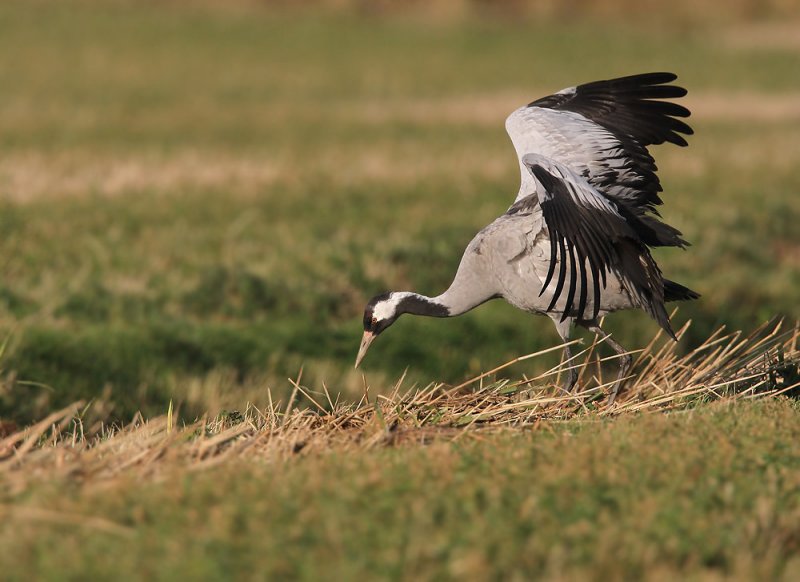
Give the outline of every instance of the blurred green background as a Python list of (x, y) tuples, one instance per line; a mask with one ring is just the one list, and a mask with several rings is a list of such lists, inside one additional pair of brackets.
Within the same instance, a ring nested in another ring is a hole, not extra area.
[[(703, 293), (702, 300), (681, 306), (674, 324), (694, 320), (684, 346), (692, 346), (719, 325), (747, 329), (775, 315), (799, 318), (800, 277), (800, 6), (794, 1), (689, 2), (558, 2), (225, 2), (41, 1), (3, 1), (0, 11), (0, 331), (8, 343), (1, 361), (0, 417), (25, 422), (79, 398), (96, 399), (101, 414), (124, 420), (136, 411), (163, 412), (172, 398), (187, 417), (256, 402), (283, 397), (302, 367), (304, 385), (354, 398), (368, 382), (376, 393), (387, 389), (408, 368), (408, 383), (453, 382), (558, 341), (549, 320), (527, 316), (498, 301), (452, 321), (404, 317), (375, 344), (365, 362), (365, 377), (352, 369), (364, 302), (388, 288), (437, 294), (448, 285), (464, 248), (476, 231), (506, 210), (518, 188), (517, 162), (503, 126), (505, 116), (523, 103), (576, 83), (653, 70), (673, 70), (690, 92), (686, 100), (696, 134), (687, 148), (655, 147), (665, 191), (663, 214), (695, 246), (655, 253), (666, 275)], [(611, 316), (606, 326), (630, 349), (647, 343), (658, 327), (642, 312)], [(517, 375), (534, 370), (529, 363), (509, 371)]]

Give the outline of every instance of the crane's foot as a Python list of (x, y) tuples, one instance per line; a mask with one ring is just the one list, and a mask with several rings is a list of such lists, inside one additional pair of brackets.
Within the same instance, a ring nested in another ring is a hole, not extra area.
[(596, 322), (582, 323), (588, 330), (601, 336), (608, 344), (619, 356), (619, 369), (616, 381), (612, 387), (607, 404), (607, 408), (611, 408), (615, 401), (623, 380), (626, 376), (632, 364), (632, 357), (628, 351), (612, 338), (611, 335), (602, 330)]
[[(565, 346), (562, 353), (561, 366), (565, 375), (560, 390), (566, 396), (570, 396), (578, 378), (577, 370), (573, 367), (571, 351), (569, 346)], [(553, 319), (557, 330), (563, 342), (569, 342), (570, 330), (574, 320), (570, 318), (563, 320)]]
[(620, 387), (621, 381), (617, 380), (612, 388), (608, 400), (607, 405), (608, 409), (612, 407), (614, 403)]
[(561, 391), (567, 396), (572, 395), (572, 392), (577, 382), (578, 377), (578, 373), (575, 369), (571, 369), (567, 371), (567, 375), (563, 382), (561, 387)]
[(615, 401), (621, 385), (631, 366), (632, 362), (632, 356), (628, 353), (623, 353), (620, 358), (620, 366), (617, 379), (612, 388), (608, 400), (607, 407), (611, 408)]

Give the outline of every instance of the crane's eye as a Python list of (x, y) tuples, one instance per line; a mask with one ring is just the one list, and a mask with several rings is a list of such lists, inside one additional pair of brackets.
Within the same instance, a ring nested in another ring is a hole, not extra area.
[(372, 317), (371, 322), (372, 327), (376, 326), (377, 322), (377, 318), (376, 317)]

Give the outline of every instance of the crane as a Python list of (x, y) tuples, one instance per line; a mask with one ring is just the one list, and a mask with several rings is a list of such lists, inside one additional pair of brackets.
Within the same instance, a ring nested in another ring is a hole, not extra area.
[[(506, 212), (480, 231), (467, 246), (450, 288), (434, 298), (407, 291), (391, 291), (373, 297), (365, 307), (363, 318), (364, 333), (354, 366), (359, 366), (373, 340), (404, 314), (438, 317), (458, 316), (492, 299), (501, 298), (525, 312), (550, 316), (561, 339), (568, 343), (573, 326), (577, 324), (602, 337), (619, 356), (619, 370), (607, 402), (610, 407), (631, 365), (630, 353), (599, 326), (603, 315), (623, 309), (640, 308), (650, 315), (671, 338), (675, 340), (664, 302), (699, 298), (699, 294), (662, 276), (649, 248), (689, 246), (678, 230), (661, 221), (657, 210), (662, 189), (648, 146), (666, 143), (687, 146), (685, 136), (694, 132), (682, 119), (691, 115), (686, 107), (665, 99), (682, 98), (688, 91), (671, 83), (678, 78), (674, 73), (656, 72), (593, 82), (564, 89), (513, 111), (504, 123), (519, 160), (521, 183), (516, 199)], [(561, 388), (571, 392), (578, 378), (573, 366), (567, 373)], [(564, 348), (564, 358), (571, 358), (569, 346)]]

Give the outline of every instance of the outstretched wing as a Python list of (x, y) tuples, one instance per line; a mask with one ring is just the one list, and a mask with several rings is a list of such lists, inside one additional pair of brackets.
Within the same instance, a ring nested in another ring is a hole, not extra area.
[(645, 244), (652, 246), (685, 246), (679, 231), (660, 222), (652, 213), (657, 215), (656, 206), (662, 203), (658, 193), (663, 189), (656, 174), (657, 168), (646, 146), (667, 142), (682, 146), (687, 145), (683, 135), (692, 135), (692, 129), (680, 119), (690, 116), (690, 111), (681, 105), (661, 100), (682, 97), (687, 93), (684, 88), (669, 84), (677, 78), (673, 73), (650, 73), (591, 83), (569, 88), (535, 101), (513, 112), (506, 120), (506, 128), (517, 152), (521, 168), (521, 184), (517, 200), (533, 192), (535, 187), (533, 178), (522, 162), (523, 156), (533, 153), (545, 156), (565, 166), (582, 177), (603, 196), (614, 204)]
[[(575, 315), (585, 319), (595, 319), (599, 313), (601, 284), (605, 288), (607, 273), (611, 270), (620, 279), (635, 302), (653, 316), (668, 333), (672, 333), (664, 306), (664, 283), (659, 269), (631, 226), (614, 205), (582, 177), (567, 167), (543, 156), (529, 154), (523, 157), (522, 163), (536, 185), (537, 196), (550, 237), (550, 258), (548, 271), (540, 295), (555, 282), (555, 289), (547, 311), (551, 311), (566, 289), (567, 294), (562, 319)], [(590, 290), (593, 296), (592, 312), (588, 317), (585, 311)], [(509, 213), (514, 213), (517, 205), (524, 205), (524, 198), (509, 209)]]

